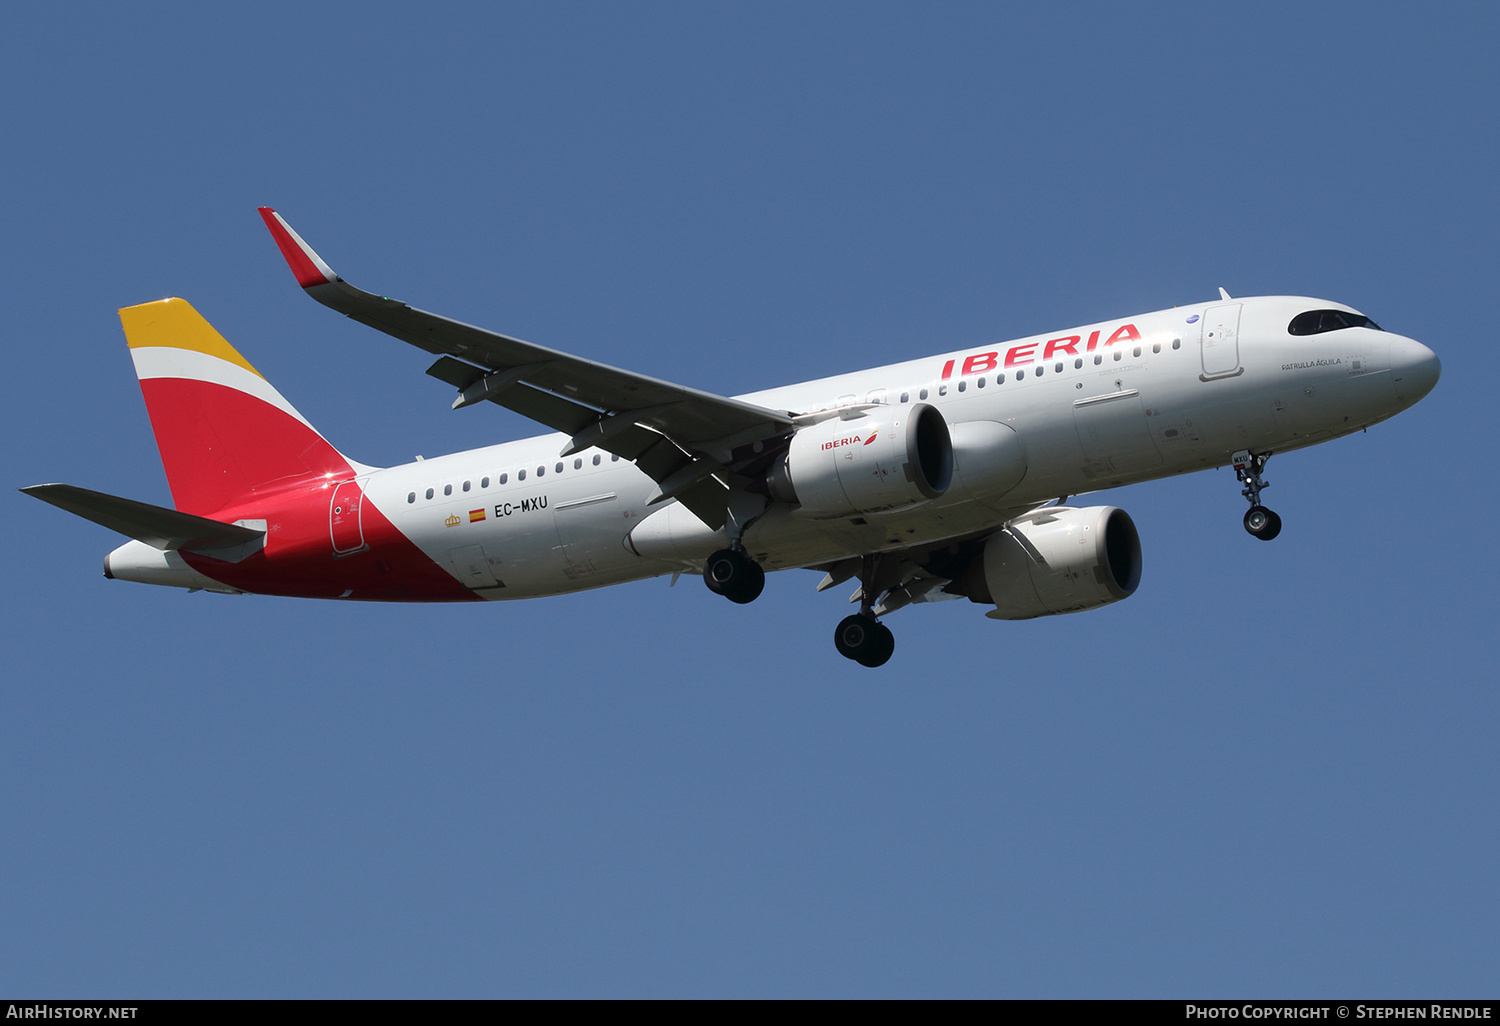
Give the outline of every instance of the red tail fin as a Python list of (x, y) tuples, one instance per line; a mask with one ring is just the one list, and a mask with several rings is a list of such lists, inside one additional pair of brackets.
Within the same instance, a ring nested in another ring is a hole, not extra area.
[(184, 299), (168, 299), (119, 310), (176, 507), (181, 511), (205, 516), (249, 496), (331, 477), (351, 477), (355, 469)]

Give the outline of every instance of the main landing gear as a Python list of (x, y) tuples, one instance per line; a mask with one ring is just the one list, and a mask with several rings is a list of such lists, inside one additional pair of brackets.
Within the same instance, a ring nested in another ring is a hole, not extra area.
[[(874, 599), (886, 589), (898, 583), (899, 569), (895, 560), (881, 555), (867, 555), (860, 559), (859, 577), (861, 585), (856, 595), (860, 603), (860, 611), (843, 619), (837, 626), (834, 639), (836, 648), (840, 654), (867, 667), (878, 667), (887, 662), (894, 652), (895, 641), (891, 630), (877, 620), (874, 610)], [(847, 568), (840, 576), (850, 575)]]
[(753, 601), (762, 593), (765, 582), (765, 572), (759, 564), (738, 548), (721, 549), (712, 554), (705, 563), (703, 574), (704, 581), (710, 590), (738, 604), (745, 604)]
[(1260, 540), (1269, 541), (1278, 536), (1283, 525), (1278, 514), (1260, 504), (1260, 492), (1270, 484), (1260, 476), (1271, 454), (1257, 455), (1246, 450), (1233, 454), (1232, 461), (1238, 480), (1247, 484), (1242, 493), (1252, 505), (1242, 521), (1246, 531)]
[(835, 633), (835, 646), (840, 654), (867, 667), (878, 667), (889, 660), (894, 650), (894, 637), (890, 629), (877, 621), (871, 613), (862, 612), (845, 617), (839, 624)]
[(767, 502), (766, 497), (740, 489), (731, 492), (726, 511), (725, 530), (729, 547), (714, 552), (704, 564), (703, 579), (710, 590), (738, 604), (746, 604), (755, 600), (763, 592), (765, 581), (765, 570), (747, 554), (741, 539), (745, 528), (765, 510)]

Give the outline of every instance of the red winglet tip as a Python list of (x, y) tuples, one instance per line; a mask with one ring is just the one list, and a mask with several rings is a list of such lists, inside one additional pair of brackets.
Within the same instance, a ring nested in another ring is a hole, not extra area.
[(290, 227), (272, 207), (258, 207), (259, 212), (300, 286), (306, 288), (332, 282), (337, 278), (332, 271)]

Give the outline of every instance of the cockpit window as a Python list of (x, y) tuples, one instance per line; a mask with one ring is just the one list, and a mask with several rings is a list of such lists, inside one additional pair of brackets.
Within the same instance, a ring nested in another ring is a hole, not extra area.
[(1363, 315), (1339, 310), (1315, 310), (1300, 314), (1290, 322), (1288, 330), (1291, 335), (1310, 335), (1353, 327), (1366, 327), (1376, 330), (1383, 330), (1369, 318)]

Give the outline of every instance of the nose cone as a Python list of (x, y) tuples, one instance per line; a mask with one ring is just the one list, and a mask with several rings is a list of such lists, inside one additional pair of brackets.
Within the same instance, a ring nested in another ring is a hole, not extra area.
[(1429, 393), (1435, 386), (1439, 379), (1441, 371), (1440, 361), (1434, 353), (1424, 345), (1411, 339), (1398, 336), (1391, 341), (1390, 361), (1393, 384), (1399, 397), (1409, 404), (1414, 404)]

